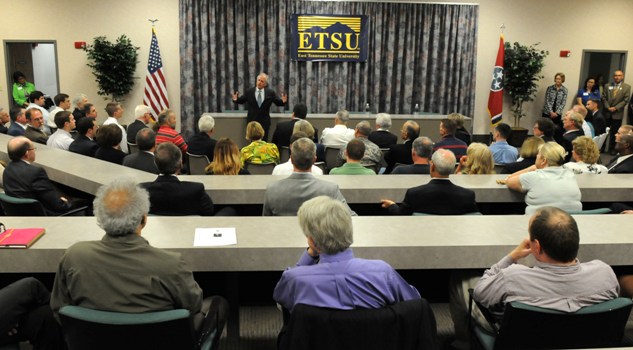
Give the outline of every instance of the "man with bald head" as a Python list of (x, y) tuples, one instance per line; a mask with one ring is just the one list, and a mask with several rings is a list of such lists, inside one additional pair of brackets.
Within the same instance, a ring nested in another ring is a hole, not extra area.
[(3, 174), (3, 184), (5, 191), (9, 196), (21, 198), (37, 199), (44, 207), (47, 212), (51, 215), (58, 215), (67, 211), (72, 207), (67, 198), (59, 195), (47, 175), (44, 169), (31, 164), (36, 160), (36, 148), (33, 142), (25, 137), (15, 137), (8, 142), (7, 147), (7, 151), (10, 161)]
[(616, 158), (607, 166), (609, 174), (626, 173), (633, 173), (633, 134), (629, 133), (625, 134), (621, 134), (618, 132), (616, 139), (615, 149), (618, 153), (620, 155)]
[(412, 142), (419, 136), (420, 128), (416, 121), (408, 120), (403, 125), (401, 129), (401, 138), (405, 141), (401, 144), (396, 144), (391, 146), (385, 156), (387, 167), (384, 174), (389, 174), (395, 168), (396, 164), (413, 164), (412, 153)]

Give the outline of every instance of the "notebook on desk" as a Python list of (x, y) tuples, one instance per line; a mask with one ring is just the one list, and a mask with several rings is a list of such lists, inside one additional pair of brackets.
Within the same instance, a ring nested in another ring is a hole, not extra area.
[(9, 228), (0, 234), (0, 248), (28, 248), (40, 238), (45, 232), (45, 228)]

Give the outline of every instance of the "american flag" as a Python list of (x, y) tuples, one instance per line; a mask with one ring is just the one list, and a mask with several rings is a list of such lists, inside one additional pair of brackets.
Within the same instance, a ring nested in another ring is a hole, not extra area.
[(147, 75), (145, 81), (143, 103), (151, 108), (153, 120), (156, 121), (159, 113), (163, 110), (169, 108), (169, 104), (165, 79), (163, 72), (163, 67), (158, 44), (154, 28), (152, 28), (152, 37), (149, 55)]

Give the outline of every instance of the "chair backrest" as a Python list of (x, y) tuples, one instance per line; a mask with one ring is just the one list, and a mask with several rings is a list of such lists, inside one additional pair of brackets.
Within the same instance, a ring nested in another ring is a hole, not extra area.
[(245, 164), (245, 168), (250, 174), (255, 175), (271, 175), (276, 164), (275, 163), (255, 164), (254, 163), (246, 162)]
[(205, 175), (205, 169), (210, 163), (210, 162), (206, 155), (195, 155), (187, 152), (189, 164), (189, 171), (191, 175)]
[(0, 193), (0, 203), (4, 211), (5, 215), (10, 216), (47, 216), (45, 209), (37, 199), (18, 198), (10, 196), (5, 193)]
[(571, 215), (579, 215), (598, 214), (606, 214), (611, 213), (612, 210), (609, 208), (598, 208), (596, 209), (583, 210), (575, 211), (566, 211)]
[(339, 165), (338, 155), (340, 151), (340, 148), (328, 147), (326, 147), (325, 152), (325, 162), (328, 174), (331, 169), (332, 169), (341, 165), (340, 163)]
[(616, 347), (620, 345), (633, 303), (630, 298), (619, 298), (583, 308), (574, 313), (568, 313), (531, 306), (517, 302), (507, 303), (500, 329), (494, 347), (496, 349), (555, 349)]
[(283, 146), (279, 149), (280, 153), (280, 163), (284, 163), (288, 161), (290, 158), (290, 148), (285, 146)]
[(326, 174), (326, 166), (325, 162), (315, 162), (313, 165), (319, 168), (323, 171), (324, 174)]
[(138, 144), (134, 143), (127, 142), (129, 154), (131, 154), (139, 152)]
[(337, 310), (317, 307), (300, 304), (295, 306), (287, 322), (278, 337), (278, 350), (326, 349), (330, 350), (381, 349), (437, 349), (436, 326), (434, 315), (427, 301), (423, 299), (419, 299), (399, 303), (378, 309)]
[(184, 309), (135, 314), (112, 312), (93, 310), (77, 306), (64, 306), (59, 311), (62, 327), (69, 350), (84, 349), (195, 349), (195, 342), (193, 326), (189, 311)]
[(606, 140), (608, 134), (606, 133), (602, 133), (604, 134), (596, 135), (597, 136), (593, 137), (593, 140), (596, 145), (598, 149), (602, 149), (601, 148)]

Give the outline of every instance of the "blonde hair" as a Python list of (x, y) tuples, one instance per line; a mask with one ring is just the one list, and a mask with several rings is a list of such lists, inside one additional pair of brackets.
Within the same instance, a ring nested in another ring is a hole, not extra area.
[(543, 139), (539, 137), (527, 137), (524, 141), (520, 149), (520, 156), (523, 158), (534, 158), (538, 154), (539, 146), (545, 143)]
[(264, 130), (260, 123), (259, 123), (255, 121), (252, 121), (247, 124), (246, 131), (246, 136), (245, 138), (250, 141), (254, 141), (261, 140), (264, 136)]
[(452, 114), (448, 114), (446, 118), (452, 120), (456, 122), (457, 127), (462, 127), (464, 126), (465, 116), (459, 113), (450, 113)]
[(572, 141), (573, 150), (580, 158), (584, 163), (589, 164), (595, 164), (598, 160), (600, 156), (600, 153), (594, 141), (590, 137), (582, 136), (578, 137)]
[(464, 174), (494, 174), (494, 160), (491, 152), (485, 144), (481, 143), (471, 143), (467, 150), (467, 161), (466, 159)]
[(564, 148), (555, 142), (547, 142), (538, 147), (538, 154), (540, 154), (542, 158), (546, 160), (548, 166), (562, 166), (565, 162), (565, 157), (567, 153)]
[(213, 162), (208, 165), (205, 169), (207, 174), (220, 175), (238, 175), (240, 170), (242, 169), (242, 163), (237, 145), (229, 138), (221, 138), (215, 145)]
[(293, 130), (293, 134), (298, 132), (302, 132), (306, 134), (306, 137), (313, 139), (314, 137), (315, 131), (312, 125), (308, 121), (304, 120), (298, 120), (294, 125)]

